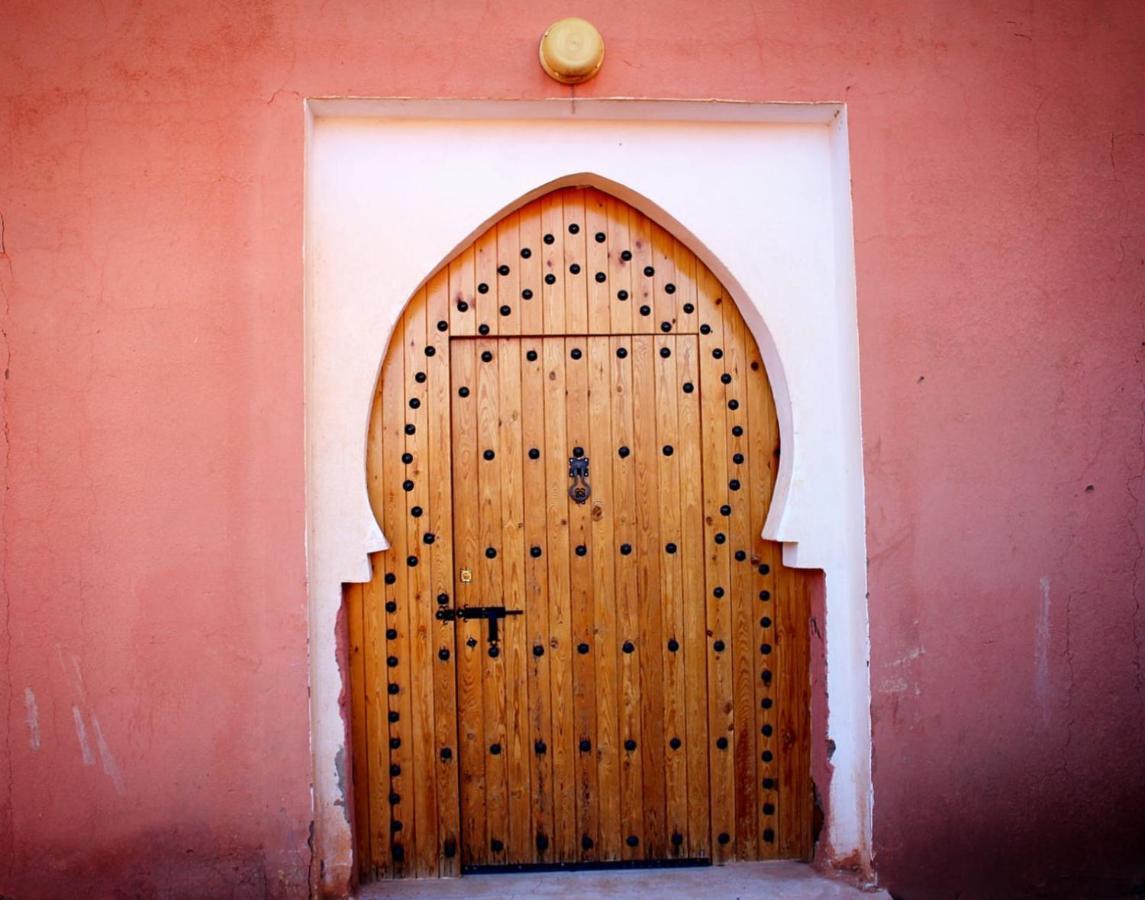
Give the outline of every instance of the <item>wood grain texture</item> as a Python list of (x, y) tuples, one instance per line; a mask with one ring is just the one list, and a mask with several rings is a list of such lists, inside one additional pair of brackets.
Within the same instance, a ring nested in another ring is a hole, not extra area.
[[(383, 364), (367, 437), (367, 489), (391, 548), (372, 556), (373, 579), (345, 589), (357, 855), (362, 878), (457, 875), (468, 865), (685, 858), (808, 858), (811, 850), (809, 576), (783, 566), (779, 546), (760, 538), (778, 467), (779, 437), (774, 405), (759, 349), (730, 295), (705, 265), (670, 233), (624, 202), (592, 189), (564, 188), (528, 203), (491, 227), (419, 287), (398, 324)], [(500, 604), (523, 614), (501, 620), (497, 653), (491, 656), (487, 621), (440, 618), (437, 610)], [(591, 499), (583, 505), (569, 499), (569, 458), (578, 445), (590, 461)]]

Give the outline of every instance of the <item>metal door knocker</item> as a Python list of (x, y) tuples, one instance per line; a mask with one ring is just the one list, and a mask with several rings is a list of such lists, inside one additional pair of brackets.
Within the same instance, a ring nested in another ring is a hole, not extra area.
[(585, 504), (591, 495), (591, 487), (588, 481), (589, 473), (589, 458), (585, 456), (575, 456), (569, 458), (569, 476), (573, 481), (568, 492), (570, 497), (578, 504)]

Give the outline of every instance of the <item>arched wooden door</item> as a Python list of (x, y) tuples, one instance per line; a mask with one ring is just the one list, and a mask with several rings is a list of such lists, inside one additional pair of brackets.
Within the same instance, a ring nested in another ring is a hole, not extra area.
[(758, 348), (725, 289), (693, 253), (635, 209), (595, 189), (573, 188), (551, 192), (505, 218), (462, 252), (410, 300), (383, 365), (370, 428), (368, 479), (391, 549), (375, 555), (371, 583), (347, 586), (357, 844), (363, 877), (454, 875), (472, 867), (808, 857), (811, 849), (808, 608), (806, 576), (783, 567), (778, 546), (758, 538), (773, 489), (779, 446), (774, 406)]

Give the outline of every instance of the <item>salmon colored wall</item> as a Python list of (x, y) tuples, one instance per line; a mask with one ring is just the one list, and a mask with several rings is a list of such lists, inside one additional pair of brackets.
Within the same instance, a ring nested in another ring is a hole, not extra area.
[(132, 896), (300, 896), (308, 880), (309, 771), (302, 459), (302, 98), (320, 95), (539, 97), (566, 93), (542, 76), (534, 54), (548, 22), (572, 11), (595, 20), (608, 43), (604, 72), (580, 94), (847, 101), (852, 148), (870, 559), (876, 865), (882, 882), (904, 896), (1034, 890), (1054, 876), (1094, 892), (1140, 879), (1145, 815), (1145, 659), (1145, 513), (1145, 78), (1145, 5), (1123, 2), (636, 2), (266, 2), (214, 4), (8, 0), (0, 17), (0, 263), (4, 356), (0, 700), (7, 712), (0, 757), (0, 893), (33, 898), (119, 883)]

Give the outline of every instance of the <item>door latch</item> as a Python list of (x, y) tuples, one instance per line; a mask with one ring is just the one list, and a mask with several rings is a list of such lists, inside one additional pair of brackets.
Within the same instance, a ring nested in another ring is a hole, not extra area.
[(499, 640), (499, 620), (508, 616), (522, 615), (523, 610), (510, 610), (503, 606), (485, 606), (483, 607), (466, 607), (459, 609), (438, 609), (435, 614), (437, 619), (443, 621), (454, 621), (458, 619), (469, 620), (478, 620), (483, 619), (488, 621), (488, 640), (490, 644), (496, 644)]

